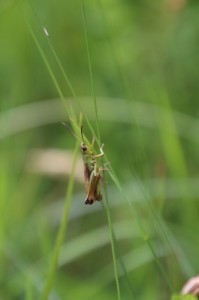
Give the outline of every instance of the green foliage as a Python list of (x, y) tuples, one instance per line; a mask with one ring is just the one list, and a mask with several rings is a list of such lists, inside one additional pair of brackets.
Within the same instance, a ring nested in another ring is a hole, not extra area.
[[(181, 289), (181, 283), (198, 272), (199, 235), (196, 229), (198, 224), (198, 136), (199, 128), (198, 115), (199, 79), (198, 56), (199, 51), (198, 30), (198, 20), (199, 6), (189, 1), (104, 1), (59, 1), (59, 5), (52, 1), (10, 1), (0, 2), (0, 34), (1, 38), (0, 57), (0, 258), (1, 269), (0, 280), (0, 298), (5, 300), (22, 299), (121, 299), (170, 299), (172, 294)], [(96, 141), (95, 151), (99, 153), (99, 146), (104, 142), (105, 162), (112, 162), (103, 179), (104, 192), (103, 201), (89, 207), (84, 205), (85, 197), (81, 156), (77, 158), (79, 145), (81, 140), (79, 118), (82, 113), (83, 117), (85, 140), (90, 142), (95, 135)], [(62, 121), (66, 121), (72, 129), (73, 135), (60, 126)], [(173, 296), (172, 300), (177, 299), (194, 299), (190, 296)]]

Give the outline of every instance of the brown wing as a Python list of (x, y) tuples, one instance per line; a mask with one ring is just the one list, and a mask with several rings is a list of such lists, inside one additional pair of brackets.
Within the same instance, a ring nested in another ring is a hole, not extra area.
[(85, 204), (94, 204), (92, 203), (96, 200), (101, 200), (102, 198), (102, 196), (100, 188), (100, 182), (101, 178), (100, 174), (96, 175), (95, 176), (93, 172), (92, 173), (90, 177), (90, 182), (88, 191), (87, 196), (85, 200)]
[(84, 164), (84, 176), (85, 188), (87, 195), (88, 193), (90, 184), (90, 180), (91, 172)]

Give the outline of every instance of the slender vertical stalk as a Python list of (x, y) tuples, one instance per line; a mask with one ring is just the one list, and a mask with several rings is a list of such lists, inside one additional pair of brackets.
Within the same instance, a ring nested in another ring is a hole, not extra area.
[[(91, 84), (92, 91), (94, 104), (96, 121), (97, 133), (99, 143), (101, 143), (100, 133), (99, 128), (99, 121), (98, 114), (97, 103), (94, 85), (93, 74), (91, 61), (90, 56), (89, 46), (87, 30), (86, 19), (84, 1), (82, 0), (83, 19), (84, 25), (85, 36), (87, 52), (89, 68)], [(118, 300), (122, 299), (121, 298), (120, 291), (119, 279), (117, 265), (116, 258), (116, 254), (114, 240), (114, 236), (111, 219), (108, 200), (108, 195), (107, 190), (105, 185), (104, 191), (105, 189), (106, 207), (107, 219), (108, 221), (110, 236), (112, 254), (115, 278), (116, 283)]]
[(100, 144), (100, 136), (99, 125), (99, 121), (97, 105), (96, 95), (95, 91), (94, 84), (93, 74), (91, 61), (90, 54), (88, 38), (87, 29), (86, 18), (84, 2), (83, 0), (82, 1), (83, 19), (85, 35), (86, 45), (88, 61), (89, 69), (91, 84), (92, 91), (94, 104), (96, 120), (97, 134), (99, 141)]
[(76, 142), (73, 161), (71, 174), (69, 178), (68, 186), (65, 201), (61, 223), (59, 229), (55, 246), (49, 269), (47, 276), (46, 282), (40, 299), (43, 300), (47, 300), (51, 291), (53, 286), (53, 282), (56, 274), (59, 255), (67, 227), (68, 223), (69, 212), (70, 208), (72, 193), (74, 182), (74, 177), (75, 169), (78, 153), (79, 148), (79, 144), (78, 139)]

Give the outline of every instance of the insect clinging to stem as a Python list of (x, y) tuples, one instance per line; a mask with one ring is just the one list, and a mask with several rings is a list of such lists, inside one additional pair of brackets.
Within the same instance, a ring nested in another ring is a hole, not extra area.
[(85, 204), (92, 204), (96, 201), (98, 201), (102, 200), (101, 184), (102, 178), (102, 172), (108, 169), (106, 169), (102, 167), (98, 168), (97, 164), (96, 159), (104, 156), (104, 154), (103, 150), (104, 144), (100, 147), (100, 153), (95, 155), (94, 150), (94, 146), (95, 140), (94, 136), (91, 145), (86, 144), (84, 140), (83, 133), (83, 126), (81, 126), (81, 135), (82, 137), (81, 150), (84, 166), (84, 171), (85, 187), (87, 195), (86, 194)]
[[(108, 170), (107, 168), (102, 167), (98, 167), (96, 160), (98, 158), (100, 158), (104, 156), (104, 154), (103, 150), (104, 144), (101, 145), (99, 154), (95, 154), (94, 151), (94, 146), (95, 140), (94, 136), (91, 144), (86, 143), (84, 139), (83, 132), (83, 125), (81, 125), (81, 129), (80, 127), (82, 141), (80, 147), (83, 160), (84, 168), (84, 178), (86, 194), (85, 203), (90, 205), (94, 203), (95, 201), (99, 201), (102, 200), (102, 193), (101, 189), (102, 175), (103, 171)], [(62, 123), (65, 127), (71, 130), (66, 123)], [(110, 163), (105, 163), (104, 166), (109, 164)], [(78, 137), (73, 133), (75, 132), (72, 132), (75, 137)]]

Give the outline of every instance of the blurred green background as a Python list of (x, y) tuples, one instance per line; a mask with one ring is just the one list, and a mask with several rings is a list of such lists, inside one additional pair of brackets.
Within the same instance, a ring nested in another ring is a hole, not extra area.
[[(159, 1), (139, 0), (101, 0), (97, 1), (85, 0), (86, 25), (98, 111), (100, 135), (105, 146), (104, 150), (114, 172), (112, 177), (107, 171), (103, 184), (107, 190), (111, 225), (114, 235), (114, 244), (121, 299), (169, 299), (174, 292), (179, 292), (184, 282), (199, 271), (199, 238), (198, 234), (199, 190), (198, 180), (199, 110), (198, 100), (199, 92), (199, 28), (198, 24), (199, 2), (192, 0), (163, 0)], [(63, 102), (44, 60), (48, 63), (65, 98), (65, 104), (75, 110), (77, 117), (83, 111), (84, 123), (84, 134), (92, 141), (92, 133), (86, 119), (90, 121), (92, 127), (96, 133), (96, 119), (87, 52), (81, 1), (25, 1), (1, 0), (0, 5), (0, 146), (0, 299), (6, 300), (19, 299), (39, 299), (45, 284), (60, 222), (70, 173), (75, 142), (75, 137), (60, 124), (65, 120), (71, 127)], [(59, 264), (49, 299), (120, 299), (116, 288), (107, 211), (100, 202), (88, 207), (84, 203), (85, 195), (83, 179), (82, 161), (79, 153), (76, 169), (68, 225), (59, 257)], [(63, 76), (52, 50), (52, 44), (77, 97), (72, 93)], [(49, 37), (44, 34), (43, 27), (47, 29)]]

